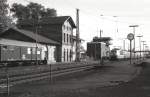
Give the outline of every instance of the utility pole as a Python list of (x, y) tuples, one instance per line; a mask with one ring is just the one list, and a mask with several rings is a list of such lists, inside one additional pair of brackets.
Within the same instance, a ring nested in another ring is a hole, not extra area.
[[(101, 44), (100, 47), (100, 61), (101, 65), (103, 65), (102, 52), (102, 43), (99, 44)], [(101, 40), (102, 36), (103, 29), (102, 31), (100, 28), (100, 40)], [(101, 41), (100, 41), (100, 42), (101, 42)]]
[(79, 62), (80, 60), (80, 39), (79, 26), (79, 9), (76, 9), (76, 28), (77, 26), (76, 31), (76, 40), (77, 38), (76, 45), (76, 61)]
[(139, 41), (140, 53), (140, 61), (141, 59), (141, 37), (144, 37), (142, 35), (140, 35), (136, 37), (139, 37)]
[(146, 56), (144, 57), (147, 57), (148, 51), (148, 46), (146, 44), (145, 49), (145, 54)]
[(143, 56), (144, 54), (143, 58), (143, 60), (145, 56), (146, 58), (146, 45), (148, 44), (144, 44), (143, 48), (144, 52), (142, 53), (144, 53)]
[[(128, 26), (133, 28), (133, 33), (135, 37), (135, 35), (135, 28), (140, 26), (138, 25), (132, 25)], [(134, 59), (135, 57), (135, 38), (134, 39), (134, 50), (133, 48), (134, 52)]]
[(132, 63), (132, 40), (130, 40), (130, 66)]
[(144, 43), (147, 41), (140, 41), (143, 43), (143, 52), (142, 50), (143, 54), (143, 60), (144, 58), (144, 46), (145, 44)]
[(101, 39), (103, 31), (104, 30), (100, 30), (100, 39)]
[(116, 32), (118, 33), (119, 32), (118, 29), (118, 24), (117, 17), (119, 16), (112, 16), (117, 19), (115, 20), (116, 24)]
[(124, 61), (125, 59), (125, 50), (126, 52), (125, 47), (125, 39), (123, 39), (123, 49)]

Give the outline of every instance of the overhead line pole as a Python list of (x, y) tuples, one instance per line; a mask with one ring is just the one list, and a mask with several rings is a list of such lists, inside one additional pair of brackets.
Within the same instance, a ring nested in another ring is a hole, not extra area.
[[(101, 43), (100, 48), (100, 61), (101, 65), (103, 65), (102, 52), (102, 42), (100, 41)], [(101, 41), (102, 36), (102, 34), (103, 30), (100, 30), (100, 38)]]
[[(135, 35), (135, 28), (140, 26), (138, 25), (132, 25), (128, 26), (133, 28), (133, 33), (135, 37)], [(135, 57), (135, 38), (134, 39), (134, 49), (133, 47), (134, 53), (134, 59)]]
[(141, 59), (141, 37), (144, 37), (142, 35), (140, 35), (136, 37), (139, 37), (139, 41), (140, 53), (140, 61)]
[(144, 43), (147, 41), (141, 41), (143, 44), (143, 52), (142, 50), (143, 54), (143, 60), (144, 58)]
[(79, 9), (76, 9), (76, 28), (77, 26), (76, 31), (76, 41), (77, 39), (76, 44), (76, 61), (79, 62), (80, 60), (80, 39), (79, 26)]

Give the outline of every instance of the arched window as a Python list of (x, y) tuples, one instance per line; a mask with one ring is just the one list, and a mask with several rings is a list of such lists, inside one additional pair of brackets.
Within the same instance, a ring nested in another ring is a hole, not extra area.
[(72, 50), (70, 50), (70, 62), (72, 59), (72, 54), (73, 54)]
[(68, 56), (68, 48), (67, 51), (67, 62), (69, 57)]
[(63, 36), (64, 38), (64, 44), (65, 42), (65, 38), (66, 40), (65, 36), (66, 38), (65, 32)]
[(66, 53), (64, 48), (64, 50), (64, 61), (65, 63), (65, 59)]

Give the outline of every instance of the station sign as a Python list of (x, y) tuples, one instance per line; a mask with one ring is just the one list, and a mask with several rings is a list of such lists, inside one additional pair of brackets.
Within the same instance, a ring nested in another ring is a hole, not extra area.
[(134, 34), (133, 33), (129, 33), (127, 36), (128, 41), (129, 40), (133, 40), (134, 38)]

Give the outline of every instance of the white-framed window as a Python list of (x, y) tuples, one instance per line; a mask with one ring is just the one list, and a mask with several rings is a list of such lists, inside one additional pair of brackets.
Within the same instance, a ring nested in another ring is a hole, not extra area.
[(67, 44), (68, 42), (68, 33), (67, 35)]
[(31, 48), (27, 48), (27, 54), (31, 54)]
[(32, 48), (32, 54), (36, 54), (36, 48)]
[(65, 30), (65, 25), (63, 25), (63, 30)]
[(40, 54), (41, 53), (38, 49), (37, 52), (37, 54)]
[(13, 45), (9, 46), (9, 50), (12, 51), (15, 49), (15, 46), (11, 46)]
[(66, 34), (65, 33), (63, 35), (64, 41), (65, 43), (66, 38)]
[(4, 45), (2, 46), (2, 50), (8, 50), (8, 46)]

